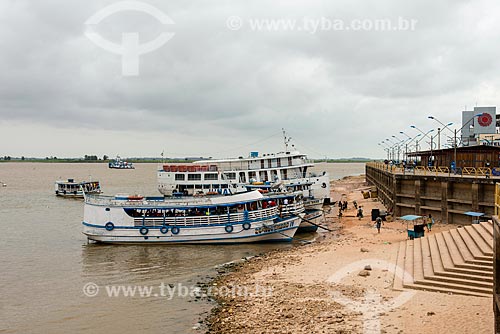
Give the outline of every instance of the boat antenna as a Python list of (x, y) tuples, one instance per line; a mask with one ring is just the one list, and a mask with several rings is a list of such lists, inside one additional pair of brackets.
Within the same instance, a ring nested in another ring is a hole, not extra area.
[(287, 138), (285, 129), (283, 127), (282, 130), (283, 136), (285, 147), (285, 153), (289, 152), (288, 151), (288, 145), (290, 141), (293, 138), (289, 137)]

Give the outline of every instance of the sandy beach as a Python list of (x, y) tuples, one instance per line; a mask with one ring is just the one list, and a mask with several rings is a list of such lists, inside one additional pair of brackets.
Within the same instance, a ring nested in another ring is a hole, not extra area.
[[(234, 296), (217, 298), (219, 305), (208, 319), (210, 332), (215, 333), (425, 333), (494, 333), (492, 299), (414, 290), (397, 291), (392, 288), (399, 241), (406, 240), (406, 225), (399, 222), (384, 222), (380, 235), (371, 220), (370, 213), (372, 208), (384, 209), (381, 203), (375, 198), (364, 199), (361, 191), (368, 189), (363, 176), (356, 176), (332, 182), (332, 196), (334, 200), (344, 199), (349, 202), (348, 209), (339, 220), (336, 206), (326, 216), (325, 225), (334, 232), (320, 232), (315, 243), (305, 243), (299, 247), (269, 253), (263, 256), (251, 259), (231, 273), (220, 276), (214, 285), (234, 287), (255, 293)], [(352, 203), (354, 199), (364, 210), (364, 218), (358, 219)], [(454, 227), (438, 222), (430, 234)]]

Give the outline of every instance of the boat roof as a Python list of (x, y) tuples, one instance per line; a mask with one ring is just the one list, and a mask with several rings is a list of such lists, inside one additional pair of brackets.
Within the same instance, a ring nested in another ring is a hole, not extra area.
[(54, 182), (57, 184), (75, 185), (91, 183), (99, 183), (99, 181), (98, 180), (90, 181), (76, 181), (62, 180), (58, 180)]
[(192, 163), (197, 164), (208, 164), (219, 163), (232, 162), (249, 161), (253, 161), (263, 159), (269, 159), (276, 158), (289, 157), (296, 156), (294, 157), (300, 156), (304, 157), (307, 155), (303, 154), (302, 154), (298, 151), (292, 151), (288, 152), (284, 152), (272, 153), (256, 156), (258, 157), (233, 158), (222, 159), (212, 160), (213, 159), (205, 160), (201, 160), (195, 161)]
[[(86, 200), (86, 204), (116, 206), (128, 208), (170, 208), (175, 209), (194, 208), (198, 207), (203, 208), (221, 206), (228, 206), (242, 204), (267, 198), (269, 196), (263, 196), (258, 190), (231, 195), (221, 195), (202, 197), (188, 197), (172, 198), (146, 197), (141, 200), (136, 200), (132, 202), (123, 195), (112, 196), (92, 195), (87, 195)], [(282, 196), (274, 196), (277, 198)], [(288, 195), (289, 197), (294, 195)]]

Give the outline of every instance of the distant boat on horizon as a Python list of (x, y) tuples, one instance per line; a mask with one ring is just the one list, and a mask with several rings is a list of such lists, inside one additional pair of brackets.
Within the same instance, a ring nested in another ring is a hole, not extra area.
[(112, 169), (135, 169), (135, 167), (133, 165), (133, 163), (128, 162), (121, 159), (120, 156), (117, 156), (116, 159), (113, 160), (108, 163), (108, 167)]

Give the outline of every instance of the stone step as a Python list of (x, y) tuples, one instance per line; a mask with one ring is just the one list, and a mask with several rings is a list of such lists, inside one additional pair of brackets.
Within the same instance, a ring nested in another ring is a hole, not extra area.
[[(482, 265), (488, 265), (488, 258), (481, 255), (481, 253), (479, 249), (471, 239), (470, 237), (466, 238), (467, 241), (464, 241), (463, 235), (468, 235), (461, 227), (456, 229), (452, 229), (448, 231), (444, 231), (445, 238), (448, 243), (447, 235), (450, 235), (452, 239), (456, 246), (457, 251), (461, 254), (465, 262), (469, 264)], [(449, 248), (451, 253), (452, 247), (447, 243)]]
[[(454, 267), (459, 268), (471, 270), (477, 275), (481, 272), (492, 273), (493, 270), (491, 266), (485, 265), (481, 262), (478, 264), (474, 263), (474, 260), (466, 247), (458, 234), (454, 239), (450, 231), (454, 230), (450, 230), (448, 231), (443, 231), (442, 233), (436, 234), (436, 239), (438, 242), (440, 250), (447, 248), (450, 256), (453, 262)], [(455, 241), (457, 237), (462, 241), (462, 246), (460, 247), (465, 247), (465, 249), (459, 250)], [(467, 259), (464, 259), (464, 254), (467, 255)], [(441, 242), (444, 241), (444, 244)]]
[(430, 251), (428, 237), (423, 237), (415, 240), (419, 240), (421, 250), (423, 273), (424, 277), (429, 277), (434, 275), (434, 268), (431, 253)]
[(413, 273), (413, 277), (414, 281), (419, 281), (424, 279), (423, 261), (422, 257), (421, 244), (421, 238), (417, 238), (409, 242), (413, 243), (413, 267), (414, 269)]
[(424, 280), (415, 280), (414, 284), (422, 285), (427, 286), (431, 286), (435, 288), (456, 289), (456, 290), (467, 291), (484, 294), (493, 294), (493, 285), (487, 286), (472, 286), (465, 282), (461, 282), (455, 283), (436, 280), (430, 279), (426, 279)]
[(426, 285), (414, 284), (410, 284), (405, 287), (407, 288), (426, 291), (436, 292), (448, 294), (452, 294), (463, 295), (481, 297), (491, 298), (491, 294), (489, 293), (479, 293), (465, 290), (447, 288), (439, 287), (435, 287)]
[[(397, 254), (396, 267), (394, 273), (393, 289), (399, 291), (403, 290), (403, 283), (405, 272), (404, 274), (405, 266), (406, 245), (406, 241), (404, 241), (399, 243), (398, 256)], [(402, 275), (398, 275), (398, 271), (403, 271)]]
[(406, 248), (405, 255), (405, 265), (404, 263), (405, 274), (403, 280), (403, 286), (406, 284), (411, 284), (414, 282), (413, 263), (413, 242), (407, 241), (405, 243)]
[(458, 232), (458, 233), (474, 258), (474, 261), (490, 261), (491, 257), (484, 254), (479, 247), (476, 242), (470, 235), (465, 228), (458, 228), (454, 231)]
[[(442, 237), (441, 233), (437, 234), (429, 235), (428, 240), (431, 252), (434, 267), (437, 271), (441, 271), (448, 270), (455, 268), (454, 264), (451, 258), (448, 250)], [(441, 241), (441, 246), (439, 245), (437, 239), (438, 235)], [(439, 267), (439, 263), (441, 264)]]
[[(420, 240), (420, 245), (417, 241), (415, 246), (416, 248), (421, 247), (423, 264), (422, 263), (424, 277), (426, 281), (428, 280), (473, 286), (480, 287), (488, 288), (492, 288), (492, 277), (488, 282), (488, 277), (484, 277), (478, 276), (454, 274), (455, 275), (448, 275), (443, 269), (440, 265), (440, 270), (436, 270), (433, 264), (428, 238), (423, 237), (425, 238), (417, 239), (415, 241)], [(435, 261), (438, 262), (435, 266), (439, 267), (439, 261)]]
[(486, 222), (482, 222), (479, 224), (491, 237), (492, 239), (493, 237), (493, 223), (490, 221)]
[(492, 250), (493, 244), (493, 237), (489, 232), (483, 225), (479, 224), (473, 224), (471, 225), (481, 237), (490, 247)]
[(493, 252), (492, 245), (494, 244), (488, 244), (479, 233), (477, 230), (477, 228), (473, 227), (479, 224), (477, 224), (473, 224), (473, 226), (465, 226), (464, 228), (465, 230), (473, 240), (484, 256), (486, 256), (492, 260), (493, 258)]

